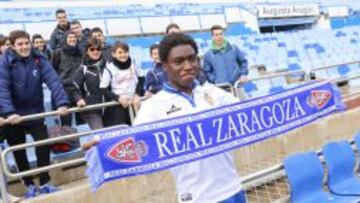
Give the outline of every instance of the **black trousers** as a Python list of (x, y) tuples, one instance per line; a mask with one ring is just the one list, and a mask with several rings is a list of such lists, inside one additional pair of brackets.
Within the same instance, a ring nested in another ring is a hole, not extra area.
[[(34, 123), (31, 123), (31, 125), (8, 125), (4, 126), (4, 131), (5, 137), (9, 145), (13, 146), (25, 143), (26, 141), (25, 136), (26, 132), (30, 133), (35, 141), (42, 140), (48, 138), (47, 127), (43, 124), (45, 123), (38, 122)], [(46, 166), (50, 164), (50, 149), (48, 145), (44, 145), (36, 147), (35, 148), (37, 160), (37, 166), (39, 167)], [(20, 171), (25, 171), (30, 169), (29, 161), (26, 155), (26, 150), (20, 150), (18, 151), (14, 151), (14, 155), (17, 166)], [(39, 174), (40, 184), (41, 185), (48, 183), (50, 179), (48, 172), (44, 172)], [(25, 185), (34, 184), (32, 176), (28, 176), (23, 178)]]
[(116, 125), (125, 124), (130, 125), (131, 123), (130, 119), (129, 110), (128, 108), (125, 108), (120, 105), (119, 106), (115, 106), (111, 107), (105, 109), (104, 118), (103, 123), (104, 121), (104, 127), (108, 127)]

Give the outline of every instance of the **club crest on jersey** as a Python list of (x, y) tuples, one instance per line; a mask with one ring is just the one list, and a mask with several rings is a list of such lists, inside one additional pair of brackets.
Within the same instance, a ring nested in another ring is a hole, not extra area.
[(137, 163), (141, 162), (141, 157), (146, 156), (148, 152), (148, 145), (143, 141), (138, 141), (137, 143), (133, 137), (128, 138), (120, 141), (115, 144), (107, 151), (106, 156), (112, 160), (119, 163)]
[(312, 91), (311, 91), (310, 95), (307, 101), (310, 107), (311, 106), (318, 108), (316, 109), (321, 109), (330, 101), (332, 94), (330, 91), (322, 90), (314, 90)]

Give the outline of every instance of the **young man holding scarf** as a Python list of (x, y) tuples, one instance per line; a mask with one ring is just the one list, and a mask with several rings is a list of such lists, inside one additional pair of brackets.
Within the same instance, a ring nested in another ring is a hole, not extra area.
[[(198, 112), (237, 102), (237, 98), (211, 84), (206, 84), (202, 86), (196, 81), (196, 77), (199, 67), (198, 48), (194, 40), (190, 37), (181, 33), (175, 33), (164, 37), (160, 44), (159, 54), (168, 78), (161, 91), (143, 103), (135, 121), (135, 125), (184, 115)], [(246, 202), (245, 197), (235, 165), (232, 152), (227, 152), (222, 154), (172, 168), (171, 171), (176, 183), (179, 202), (184, 203), (232, 203), (241, 203)]]
[[(198, 48), (194, 40), (189, 36), (182, 33), (176, 33), (165, 36), (161, 41), (159, 52), (161, 61), (167, 74), (168, 80), (164, 85), (162, 90), (147, 100), (142, 104), (135, 120), (134, 125), (138, 125), (199, 112), (237, 102), (237, 98), (211, 84), (206, 83), (202, 86), (197, 82), (196, 77), (199, 67)], [(221, 154), (189, 163), (174, 167), (170, 169), (175, 180), (177, 191), (177, 195), (179, 203), (246, 203), (246, 198), (241, 183), (240, 178), (237, 172), (232, 152), (226, 152)], [(99, 140), (95, 138), (82, 147), (87, 149), (96, 144)]]

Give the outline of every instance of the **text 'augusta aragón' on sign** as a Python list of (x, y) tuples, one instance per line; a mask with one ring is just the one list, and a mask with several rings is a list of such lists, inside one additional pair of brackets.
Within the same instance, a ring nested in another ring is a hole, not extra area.
[(116, 179), (159, 171), (183, 164), (202, 159), (272, 137), (302, 126), (343, 108), (340, 98), (340, 93), (328, 82), (317, 82), (290, 89), (280, 93), (263, 97), (240, 102), (225, 106), (193, 114), (136, 126), (124, 129), (118, 129), (99, 132), (94, 136), (99, 136), (101, 140), (99, 144), (91, 149), (86, 156), (88, 163), (87, 173), (94, 190), (104, 182)]
[(314, 5), (308, 4), (310, 5), (263, 5), (257, 6), (258, 12), (258, 17), (261, 18), (270, 18), (289, 17), (293, 17), (318, 16), (320, 13), (318, 5)]

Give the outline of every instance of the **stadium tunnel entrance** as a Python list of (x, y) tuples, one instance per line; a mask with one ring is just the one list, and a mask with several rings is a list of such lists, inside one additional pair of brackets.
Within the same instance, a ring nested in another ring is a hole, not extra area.
[(295, 18), (291, 18), (263, 19), (259, 19), (258, 23), (260, 32), (263, 33), (270, 33), (274, 32), (291, 31), (296, 30), (311, 29), (315, 24), (318, 18), (316, 17), (297, 17)]

